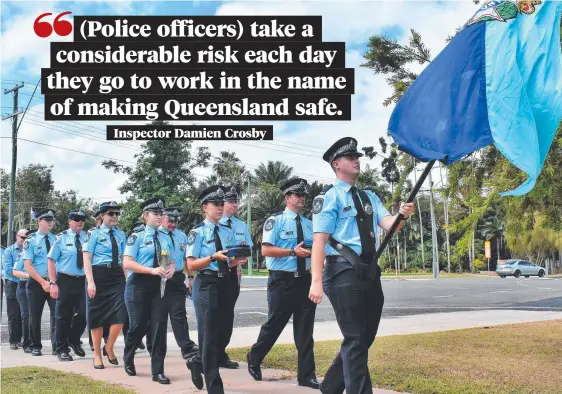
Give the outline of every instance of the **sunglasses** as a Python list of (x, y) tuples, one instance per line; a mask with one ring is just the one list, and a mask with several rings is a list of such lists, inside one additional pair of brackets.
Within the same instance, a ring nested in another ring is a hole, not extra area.
[(297, 197), (305, 197), (305, 194), (303, 193), (290, 193), (293, 195)]
[(18, 235), (16, 236), (22, 239), (27, 239), (27, 236), (24, 236)]
[(52, 218), (42, 218), (44, 219), (40, 219), (45, 221), (48, 222), (52, 222), (56, 219)]
[(71, 219), (72, 221), (79, 222), (85, 222), (85, 219)]
[(107, 212), (106, 215), (109, 215), (111, 217), (118, 217), (120, 216), (120, 212), (117, 212), (113, 211), (111, 212)]

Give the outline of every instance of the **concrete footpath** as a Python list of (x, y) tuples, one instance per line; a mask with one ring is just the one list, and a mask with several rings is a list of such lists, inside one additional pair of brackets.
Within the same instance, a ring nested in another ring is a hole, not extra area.
[[(28, 354), (24, 354), (22, 350), (12, 351), (4, 344), (1, 348), (1, 368), (20, 366), (41, 366), (83, 375), (128, 387), (139, 393), (153, 394), (158, 393), (203, 393), (192, 385), (189, 371), (186, 367), (173, 338), (173, 333), (168, 334), (168, 354), (166, 358), (165, 372), (171, 381), (171, 385), (160, 385), (151, 381), (150, 366), (150, 359), (147, 351), (138, 352), (136, 357), (137, 377), (130, 377), (125, 374), (122, 363), (123, 344), (121, 336), (115, 347), (120, 366), (111, 366), (104, 357), (105, 370), (93, 370), (93, 356), (87, 345), (87, 335), (85, 339), (86, 358), (81, 358), (74, 356), (75, 362), (63, 363), (47, 352), (41, 357), (33, 357)], [(440, 313), (384, 318), (381, 322), (378, 336), (399, 335), (519, 323), (562, 319), (562, 312), (503, 310), (484, 310), (480, 311)], [(240, 363), (240, 369), (234, 370), (220, 369), (225, 387), (225, 393), (280, 393), (290, 390), (294, 393), (313, 393), (317, 391), (297, 386), (292, 373), (276, 370), (263, 370), (264, 381), (256, 382), (248, 375), (246, 363)], [(251, 346), (257, 338), (260, 327), (235, 328), (229, 348)], [(316, 322), (314, 336), (315, 341), (342, 339), (341, 333), (336, 322)], [(278, 344), (293, 344), (292, 328), (289, 323), (279, 339)], [(374, 390), (375, 394), (394, 393), (387, 390)], [(50, 349), (49, 341), (44, 341), (44, 349)], [(197, 338), (197, 333), (193, 330), (191, 338)]]

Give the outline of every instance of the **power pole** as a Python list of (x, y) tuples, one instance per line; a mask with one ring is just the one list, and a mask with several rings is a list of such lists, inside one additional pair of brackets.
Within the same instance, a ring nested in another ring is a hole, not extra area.
[(2, 118), (2, 120), (10, 118), (12, 119), (12, 157), (11, 164), (10, 185), (9, 208), (9, 221), (8, 226), (7, 247), (13, 243), (14, 223), (14, 212), (15, 190), (15, 181), (17, 162), (17, 136), (18, 126), (17, 119), (21, 111), (18, 111), (18, 91), (25, 86), (20, 84), (9, 90), (4, 90), (4, 94), (13, 93), (13, 113)]
[(432, 249), (433, 265), (432, 263), (433, 269), (433, 278), (438, 280), (439, 269), (439, 265), (437, 257), (437, 244), (438, 244), (437, 240), (436, 221), (434, 209), (433, 198), (433, 184), (431, 171), (429, 171), (429, 176), (428, 174), (429, 182), (430, 211), (431, 215), (432, 235)]
[[(248, 172), (247, 179), (248, 177), (247, 198), (247, 225), (250, 230), (250, 234), (251, 232), (251, 222), (252, 198), (251, 181), (251, 177), (249, 173)], [(248, 260), (248, 274), (250, 277), (253, 273), (253, 260), (251, 255)]]

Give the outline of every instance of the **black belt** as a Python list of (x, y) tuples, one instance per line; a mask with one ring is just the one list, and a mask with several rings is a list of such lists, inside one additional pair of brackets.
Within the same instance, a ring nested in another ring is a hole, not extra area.
[(204, 269), (206, 270), (199, 271), (198, 274), (202, 275), (215, 276), (221, 278), (225, 276), (221, 273), (217, 271), (215, 271), (208, 269)]
[(19, 282), (18, 285), (19, 288), (24, 288), (26, 286), (27, 280), (23, 281), (23, 280)]
[(271, 274), (272, 273), (275, 275), (290, 277), (296, 277), (294, 278), (303, 277), (307, 275), (310, 275), (310, 271), (308, 270), (301, 274), (297, 271), (293, 272), (287, 271), (271, 270), (267, 271)]
[(92, 265), (92, 268), (112, 268), (112, 264), (110, 263), (105, 263), (107, 264), (102, 264)]
[(85, 278), (85, 275), (73, 275), (61, 272), (56, 275), (61, 275), (71, 278), (77, 279), (81, 278)]

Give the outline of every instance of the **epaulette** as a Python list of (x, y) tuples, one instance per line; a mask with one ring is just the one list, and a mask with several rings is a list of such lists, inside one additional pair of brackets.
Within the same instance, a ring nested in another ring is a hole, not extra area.
[(334, 185), (325, 185), (320, 194), (321, 195), (323, 195), (327, 193), (333, 186)]
[(282, 214), (284, 212), (282, 211), (274, 213), (270, 216), (278, 216)]
[(219, 222), (218, 224), (228, 228), (229, 228), (231, 227), (226, 224), (221, 223)]
[(195, 229), (203, 226), (204, 224), (204, 222), (202, 222), (197, 225), (192, 228)]
[(57, 237), (67, 233), (67, 230), (63, 231), (57, 235)]

